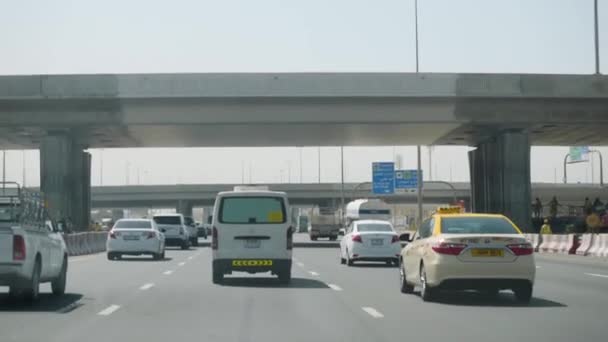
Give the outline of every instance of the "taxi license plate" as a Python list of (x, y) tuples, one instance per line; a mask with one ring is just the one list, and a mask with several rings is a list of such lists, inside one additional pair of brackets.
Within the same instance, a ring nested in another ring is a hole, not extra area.
[(239, 267), (239, 266), (244, 267), (257, 267), (270, 266), (274, 265), (272, 260), (232, 260), (232, 266)]
[(260, 248), (261, 242), (261, 240), (255, 239), (247, 239), (249, 240), (245, 240), (245, 248)]
[(383, 239), (372, 239), (371, 241), (371, 245), (374, 246), (379, 246), (383, 245)]
[(131, 240), (129, 241), (135, 240), (139, 240), (140, 238), (139, 236), (125, 235), (124, 238), (124, 240)]
[(501, 249), (472, 249), (470, 254), (474, 257), (503, 257), (505, 252)]

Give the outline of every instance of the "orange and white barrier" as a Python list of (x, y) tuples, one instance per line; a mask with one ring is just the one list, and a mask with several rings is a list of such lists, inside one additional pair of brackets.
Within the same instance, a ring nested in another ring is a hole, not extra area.
[(581, 243), (579, 247), (577, 248), (576, 253), (578, 255), (587, 256), (593, 244), (594, 240), (594, 235), (596, 234), (583, 234), (581, 238)]
[(549, 253), (553, 253), (557, 249), (558, 241), (558, 237), (557, 235), (547, 234), (542, 234), (541, 237), (542, 241), (539, 247), (539, 252)]
[(558, 235), (558, 241), (557, 247), (555, 251), (555, 253), (564, 254), (568, 254), (571, 246), (573, 245), (574, 238), (574, 234), (566, 234), (562, 235)]

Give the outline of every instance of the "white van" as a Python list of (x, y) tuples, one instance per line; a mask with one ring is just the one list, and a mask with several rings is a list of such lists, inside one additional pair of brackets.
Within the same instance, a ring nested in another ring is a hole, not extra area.
[(221, 283), (225, 274), (230, 274), (234, 271), (253, 273), (268, 272), (279, 277), (282, 283), (288, 283), (291, 278), (293, 231), (288, 213), (290, 212), (287, 196), (284, 192), (275, 192), (253, 188), (237, 188), (233, 191), (219, 193), (215, 202), (214, 213), (212, 221), (212, 274), (214, 283)]

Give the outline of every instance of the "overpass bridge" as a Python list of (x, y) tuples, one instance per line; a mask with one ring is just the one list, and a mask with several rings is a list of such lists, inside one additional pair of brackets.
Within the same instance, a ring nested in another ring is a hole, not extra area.
[[(179, 211), (191, 212), (193, 207), (207, 207), (213, 205), (216, 194), (221, 191), (232, 190), (236, 184), (194, 184), (192, 185), (158, 185), (136, 186), (108, 186), (92, 188), (92, 203), (94, 208), (175, 208)], [(337, 183), (325, 183), (321, 184), (272, 184), (268, 185), (271, 190), (283, 191), (287, 193), (293, 205), (301, 205), (338, 206), (341, 200), (341, 185)], [(584, 198), (588, 197), (592, 200), (596, 197), (606, 200), (608, 196), (608, 189), (590, 184), (563, 184), (533, 183), (532, 188), (532, 196), (541, 198), (546, 204), (554, 195), (563, 205), (582, 205)], [(455, 198), (469, 204), (471, 191), (470, 183), (452, 183), (455, 190), (443, 184), (430, 183), (425, 185), (423, 194), (425, 203), (438, 204), (452, 203)], [(345, 201), (363, 197), (373, 197), (368, 188), (357, 183), (345, 183)], [(416, 203), (416, 193), (407, 193), (381, 197), (388, 203), (403, 204), (411, 204)]]
[(210, 74), (58, 75), (0, 76), (0, 148), (40, 148), (41, 168), (41, 186), (46, 195), (54, 217), (72, 217), (75, 224), (85, 226), (90, 212), (90, 154), (84, 151), (88, 148), (107, 147), (264, 146), (324, 146), (450, 144), (475, 146), (469, 154), (472, 185), (472, 208), (479, 212), (503, 212), (521, 226), (526, 226), (530, 216), (530, 145), (600, 145), (608, 143), (608, 77), (600, 75), (470, 74), (425, 73), (246, 73)]

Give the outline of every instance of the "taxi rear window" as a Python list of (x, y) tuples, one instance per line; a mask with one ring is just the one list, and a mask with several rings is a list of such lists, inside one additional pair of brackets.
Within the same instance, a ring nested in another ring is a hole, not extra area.
[(519, 233), (510, 222), (503, 218), (499, 217), (450, 217), (441, 219), (441, 232), (445, 234), (519, 234)]
[(281, 197), (250, 196), (244, 197), (223, 197), (220, 203), (219, 222), (227, 224), (280, 224), (286, 222), (286, 211), (284, 201)]

